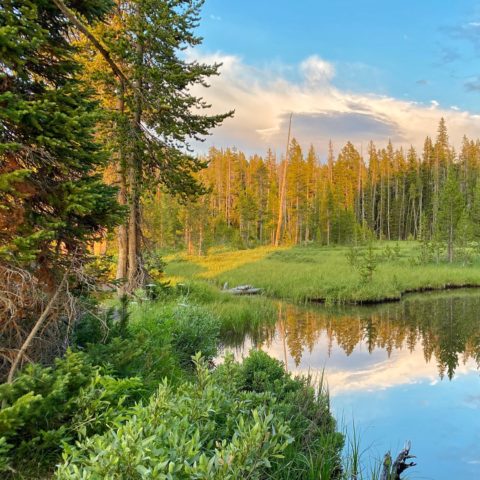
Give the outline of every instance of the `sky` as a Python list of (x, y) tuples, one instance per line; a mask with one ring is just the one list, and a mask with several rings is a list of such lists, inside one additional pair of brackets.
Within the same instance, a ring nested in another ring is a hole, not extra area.
[(285, 149), (289, 114), (293, 112), (292, 135), (306, 148), (312, 143), (321, 155), (325, 155), (330, 138), (338, 152), (348, 139), (363, 150), (371, 139), (381, 146), (390, 138), (395, 145), (421, 147), (426, 135), (435, 136), (440, 117), (445, 117), (452, 145), (459, 147), (463, 133), (472, 138), (480, 137), (480, 1), (469, 0), (205, 0), (198, 32), (204, 40), (202, 45), (186, 52), (187, 58), (210, 62), (222, 62), (221, 75), (211, 80), (209, 89), (196, 88), (196, 92), (212, 103), (214, 113), (235, 109), (235, 118), (226, 120), (197, 150), (204, 151), (210, 147), (236, 147), (250, 154), (264, 154), (269, 147), (281, 155)]

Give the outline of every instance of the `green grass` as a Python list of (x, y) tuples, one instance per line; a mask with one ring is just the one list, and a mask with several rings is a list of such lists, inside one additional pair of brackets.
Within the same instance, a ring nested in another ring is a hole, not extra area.
[(167, 257), (166, 275), (175, 281), (196, 280), (207, 281), (220, 287), (226, 283), (230, 286), (249, 284), (263, 288), (266, 295), (298, 302), (313, 300), (331, 303), (354, 303), (375, 302), (399, 299), (404, 292), (432, 289), (443, 289), (450, 286), (480, 286), (480, 262), (477, 258), (471, 265), (439, 263), (419, 265), (414, 262), (419, 252), (418, 244), (414, 242), (399, 242), (400, 254), (398, 258), (386, 259), (384, 253), (387, 246), (394, 247), (396, 242), (377, 242), (375, 246), (375, 253), (380, 259), (371, 281), (364, 281), (357, 270), (351, 267), (348, 260), (349, 247), (333, 247), (303, 246), (275, 249), (271, 247), (262, 247), (257, 249), (215, 253), (202, 257), (196, 257), (179, 254)]
[(147, 302), (131, 306), (131, 328), (138, 329), (138, 328), (147, 329), (156, 335), (155, 329), (162, 322), (170, 322), (174, 312), (178, 305), (194, 305), (202, 307), (220, 320), (220, 334), (222, 343), (231, 346), (242, 343), (247, 332), (254, 338), (263, 338), (268, 326), (276, 321), (277, 307), (269, 298), (264, 296), (252, 297), (236, 297), (220, 291), (215, 285), (204, 281), (187, 281), (175, 287), (175, 291), (171, 294), (154, 302)]

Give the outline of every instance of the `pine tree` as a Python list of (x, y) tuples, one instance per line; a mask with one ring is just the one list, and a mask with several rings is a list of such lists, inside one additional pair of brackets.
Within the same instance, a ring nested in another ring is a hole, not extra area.
[[(116, 205), (113, 188), (104, 185), (98, 171), (105, 165), (107, 157), (94, 140), (94, 129), (98, 116), (97, 104), (90, 99), (91, 92), (78, 78), (79, 65), (75, 60), (75, 49), (68, 39), (69, 25), (61, 12), (50, 1), (11, 0), (0, 9), (0, 46), (4, 68), (0, 76), (0, 137), (1, 141), (0, 186), (1, 215), (0, 220), (1, 255), (4, 260), (30, 266), (33, 260), (37, 270), (42, 269), (46, 275), (53, 276), (52, 265), (60, 262), (63, 256), (85, 252), (86, 242), (94, 240), (118, 219), (119, 210)], [(100, 20), (109, 9), (110, 1), (93, 0), (79, 3), (76, 11), (89, 21)]]
[[(0, 47), (2, 68), (0, 78), (0, 276), (2, 291), (0, 333), (3, 351), (0, 375), (9, 370), (7, 380), (12, 381), (16, 370), (26, 358), (47, 361), (66, 347), (69, 329), (57, 320), (76, 320), (75, 297), (71, 294), (81, 292), (86, 285), (84, 272), (88, 257), (88, 246), (121, 220), (121, 210), (116, 201), (116, 190), (103, 183), (101, 176), (107, 157), (95, 140), (93, 132), (99, 116), (98, 106), (91, 98), (91, 92), (79, 79), (80, 66), (76, 60), (76, 48), (72, 45), (68, 21), (51, 0), (6, 0), (0, 8)], [(86, 0), (82, 2), (72, 2), (72, 8), (88, 22), (100, 21), (111, 6), (110, 1)]]
[(447, 257), (449, 262), (452, 262), (454, 258), (454, 247), (458, 232), (458, 225), (464, 209), (464, 199), (460, 189), (457, 173), (452, 166), (448, 172), (445, 184), (439, 195), (439, 200), (438, 219), (436, 227), (436, 233), (437, 239), (445, 241), (447, 245)]
[[(210, 65), (194, 61), (187, 61), (180, 55), (183, 50), (200, 44), (202, 39), (194, 34), (199, 22), (203, 0), (117, 0), (117, 6), (106, 25), (101, 27), (102, 38), (115, 60), (129, 76), (131, 88), (116, 80), (109, 91), (118, 97), (120, 118), (114, 125), (114, 136), (120, 139), (119, 152), (119, 183), (125, 186), (125, 201), (129, 209), (128, 223), (121, 230), (119, 242), (119, 262), (117, 273), (119, 279), (127, 280), (126, 289), (132, 291), (144, 282), (147, 274), (142, 263), (141, 200), (143, 192), (157, 183), (161, 184), (166, 190), (187, 200), (206, 192), (194, 174), (206, 167), (206, 163), (198, 157), (192, 155), (191, 143), (202, 139), (213, 128), (233, 113), (210, 115), (203, 113), (211, 107), (205, 100), (191, 93), (194, 85), (205, 85), (208, 78), (218, 74), (219, 64)], [(103, 92), (112, 84), (112, 75), (109, 71), (103, 78)], [(91, 72), (94, 77), (105, 72), (105, 66), (98, 62), (102, 70)], [(92, 46), (92, 52), (86, 56), (85, 63), (89, 63), (95, 52)], [(111, 98), (108, 103), (115, 104)]]

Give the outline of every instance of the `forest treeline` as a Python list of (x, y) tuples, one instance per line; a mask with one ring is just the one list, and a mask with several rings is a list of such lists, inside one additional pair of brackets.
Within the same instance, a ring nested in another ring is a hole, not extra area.
[[(157, 246), (185, 246), (190, 253), (202, 253), (211, 244), (228, 243), (243, 247), (274, 243), (279, 220), (279, 207), (284, 211), (281, 217), (281, 242), (289, 244), (316, 242), (323, 245), (352, 243), (370, 238), (393, 240), (420, 239), (453, 242), (460, 237), (477, 236), (480, 222), (480, 141), (464, 137), (460, 151), (456, 152), (449, 142), (446, 123), (443, 117), (439, 123), (436, 138), (426, 137), (423, 150), (395, 148), (389, 140), (385, 148), (379, 148), (371, 141), (364, 156), (350, 141), (336, 154), (330, 142), (328, 157), (322, 160), (312, 145), (306, 152), (295, 139), (291, 140), (287, 158), (278, 158), (270, 149), (264, 157), (255, 155), (248, 157), (239, 150), (211, 148), (206, 159), (208, 167), (197, 174), (209, 191), (196, 202), (184, 204), (160, 190), (148, 198), (145, 219), (150, 240)], [(285, 189), (284, 202), (281, 201), (281, 188)], [(286, 167), (285, 183), (281, 182)]]

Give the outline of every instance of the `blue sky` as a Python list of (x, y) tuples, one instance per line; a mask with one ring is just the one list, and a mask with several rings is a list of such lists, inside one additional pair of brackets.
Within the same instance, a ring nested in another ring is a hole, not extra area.
[[(371, 132), (371, 138), (379, 141), (385, 133), (402, 144), (415, 143), (420, 140), (408, 128), (408, 114), (399, 119), (393, 110), (410, 105), (412, 117), (417, 115), (419, 109), (436, 109), (439, 116), (452, 117), (452, 142), (456, 142), (462, 128), (470, 135), (480, 126), (476, 117), (480, 112), (480, 2), (469, 0), (405, 0), (401, 1), (359, 0), (301, 0), (295, 1), (205, 0), (199, 32), (205, 40), (196, 53), (204, 59), (226, 60), (225, 79), (215, 84), (221, 92), (212, 92), (217, 107), (226, 107), (230, 98), (237, 111), (242, 109), (242, 95), (237, 98), (236, 92), (256, 89), (257, 103), (262, 101), (262, 85), (268, 95), (277, 88), (275, 100), (284, 104), (285, 109), (251, 127), (262, 134), (255, 142), (253, 136), (232, 135), (223, 127), (212, 141), (223, 145), (232, 141), (248, 149), (256, 150), (264, 144), (275, 147), (285, 127), (284, 116), (289, 109), (302, 119), (298, 134), (305, 137), (305, 142), (314, 142), (313, 130), (324, 127), (325, 133), (318, 141), (323, 144), (327, 135), (341, 142), (346, 138), (356, 120), (365, 124), (359, 129), (356, 141)], [(332, 97), (342, 96), (361, 107), (348, 110), (344, 105), (319, 106), (320, 98), (324, 104), (327, 89)], [(422, 127), (416, 124), (422, 135), (428, 133), (428, 123), (433, 122), (430, 130), (433, 135), (437, 127), (430, 113), (423, 121)], [(382, 107), (369, 108), (382, 97), (399, 103), (390, 105), (388, 112)], [(324, 74), (323, 81), (314, 73), (316, 88), (311, 88), (312, 69)], [(304, 97), (310, 95), (316, 108), (305, 108)], [(232, 127), (246, 121), (242, 113), (240, 119), (229, 121)], [(304, 67), (309, 59), (317, 59), (316, 66)], [(303, 136), (300, 130), (308, 126), (310, 133)], [(229, 80), (236, 85), (232, 90), (227, 84)], [(286, 93), (285, 102), (281, 102), (282, 93)], [(343, 133), (342, 124), (349, 126)], [(307, 121), (313, 115), (312, 125)], [(243, 87), (238, 81), (243, 77)], [(270, 133), (276, 130), (278, 137)]]

